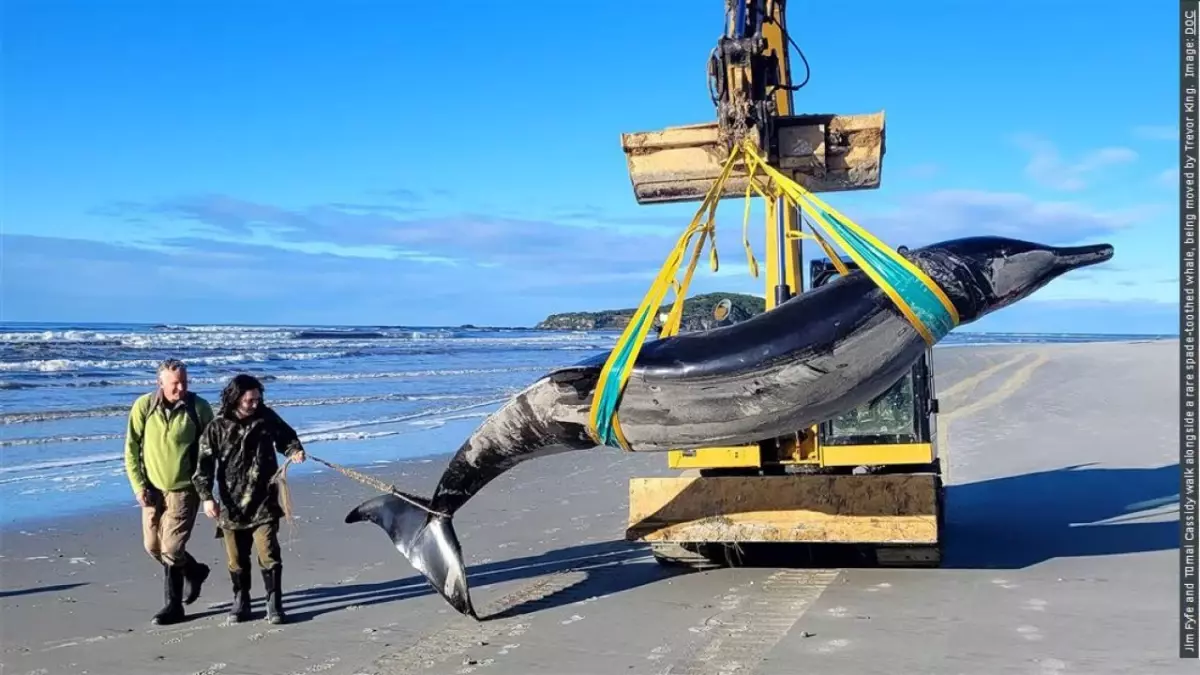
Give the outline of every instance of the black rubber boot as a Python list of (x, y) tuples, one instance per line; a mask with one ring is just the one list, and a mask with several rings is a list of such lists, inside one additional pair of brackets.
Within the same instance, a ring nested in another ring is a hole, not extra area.
[(230, 571), (230, 576), (234, 597), (228, 616), (230, 622), (237, 623), (248, 620), (250, 616), (250, 599), (251, 575), (249, 570), (244, 569), (238, 572)]
[(195, 560), (190, 554), (186, 554), (187, 562), (185, 569), (185, 596), (183, 601), (185, 605), (190, 605), (199, 597), (203, 584), (210, 574), (210, 567)]
[(281, 579), (282, 565), (278, 564), (271, 568), (261, 570), (266, 592), (267, 619), (269, 623), (276, 624), (283, 623), (287, 620), (282, 608), (281, 597)]
[(172, 566), (163, 564), (165, 605), (153, 618), (152, 622), (156, 625), (167, 625), (180, 622), (185, 618), (185, 614), (182, 602), (185, 569), (184, 565)]

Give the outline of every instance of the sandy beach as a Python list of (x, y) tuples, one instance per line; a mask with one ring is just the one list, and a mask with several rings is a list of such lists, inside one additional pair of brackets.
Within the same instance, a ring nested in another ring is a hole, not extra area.
[[(623, 542), (629, 477), (670, 474), (665, 456), (598, 451), (529, 462), (497, 480), (455, 517), (482, 623), (458, 615), (417, 576), (377, 527), (342, 524), (345, 513), (375, 491), (330, 472), (290, 482), (298, 516), (293, 530), (283, 529), (285, 626), (263, 623), (261, 577), (254, 571), (254, 622), (223, 626), (231, 589), (211, 523), (201, 516), (189, 550), (214, 569), (187, 623), (160, 628), (149, 625), (163, 598), (158, 570), (142, 551), (136, 504), (0, 532), (2, 674), (357, 674), (444, 673), (591, 675), (688, 673), (757, 674), (1069, 674), (1194, 672), (1177, 659), (1177, 342), (964, 347), (937, 350), (935, 375), (942, 408), (939, 424), (949, 479), (946, 563), (935, 570), (738, 568), (687, 573), (660, 568), (643, 546)], [(363, 469), (404, 489), (428, 494), (445, 464), (439, 459)]]

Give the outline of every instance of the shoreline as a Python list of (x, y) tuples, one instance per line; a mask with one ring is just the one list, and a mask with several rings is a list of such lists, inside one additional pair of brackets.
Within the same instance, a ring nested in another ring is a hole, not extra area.
[[(314, 323), (294, 324), (209, 322), (113, 322), (58, 320), (54, 321), (0, 321), (0, 330), (6, 327), (16, 328), (18, 332), (28, 332), (39, 327), (68, 328), (136, 328), (179, 333), (179, 329), (221, 327), (240, 329), (261, 328), (285, 330), (300, 329), (403, 330), (465, 330), (474, 331), (558, 333), (596, 332), (621, 334), (621, 329), (591, 329), (581, 330), (565, 328), (538, 328), (536, 324), (524, 326), (491, 326), (466, 323), (462, 324), (431, 325), (381, 324), (320, 324)], [(1171, 339), (1179, 339), (1179, 334), (1131, 333), (1071, 333), (1063, 331), (1040, 332), (1036, 333), (993, 330), (989, 331), (957, 331), (956, 334), (966, 336), (1009, 335), (1118, 336), (1138, 338), (1151, 337)], [(598, 310), (575, 310), (552, 312), (546, 316), (570, 314), (586, 314), (631, 311), (636, 308), (623, 310), (602, 309)], [(727, 294), (738, 296), (755, 295), (732, 291)], [(718, 291), (702, 295), (721, 295)]]

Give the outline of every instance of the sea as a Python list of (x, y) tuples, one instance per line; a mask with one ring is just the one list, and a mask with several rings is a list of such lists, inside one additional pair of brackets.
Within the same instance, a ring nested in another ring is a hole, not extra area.
[[(610, 350), (620, 333), (604, 331), (543, 331), (526, 328), (391, 326), (295, 326), (0, 323), (0, 524), (20, 526), (99, 509), (135, 507), (124, 472), (123, 444), (129, 406), (138, 395), (154, 390), (156, 365), (168, 356), (187, 362), (191, 389), (217, 405), (221, 388), (234, 374), (248, 372), (264, 380), (266, 399), (300, 434), (311, 455), (350, 467), (408, 462), (443, 462), (487, 415), (545, 371)], [(1173, 336), (973, 333), (955, 331), (937, 349), (967, 345), (1160, 339)], [(289, 468), (289, 476), (329, 471), (313, 461)]]

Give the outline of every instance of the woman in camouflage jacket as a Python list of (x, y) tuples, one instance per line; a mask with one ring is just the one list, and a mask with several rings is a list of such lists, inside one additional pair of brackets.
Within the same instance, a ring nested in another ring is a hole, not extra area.
[[(250, 551), (252, 545), (257, 550), (259, 565), (266, 591), (268, 619), (272, 624), (285, 621), (280, 595), (282, 567), (277, 526), (284, 514), (279, 502), (277, 486), (270, 481), (279, 467), (277, 454), (291, 457), (292, 461), (304, 462), (305, 453), (297, 434), (275, 411), (263, 403), (264, 387), (258, 379), (246, 374), (239, 374), (230, 380), (222, 393), (218, 412), (201, 437), (198, 462), (193, 482), (202, 500), (205, 515), (218, 521), (219, 534), (224, 540), (234, 597), (229, 617), (235, 622), (248, 619), (250, 603)], [(214, 499), (214, 481), (221, 506)]]

